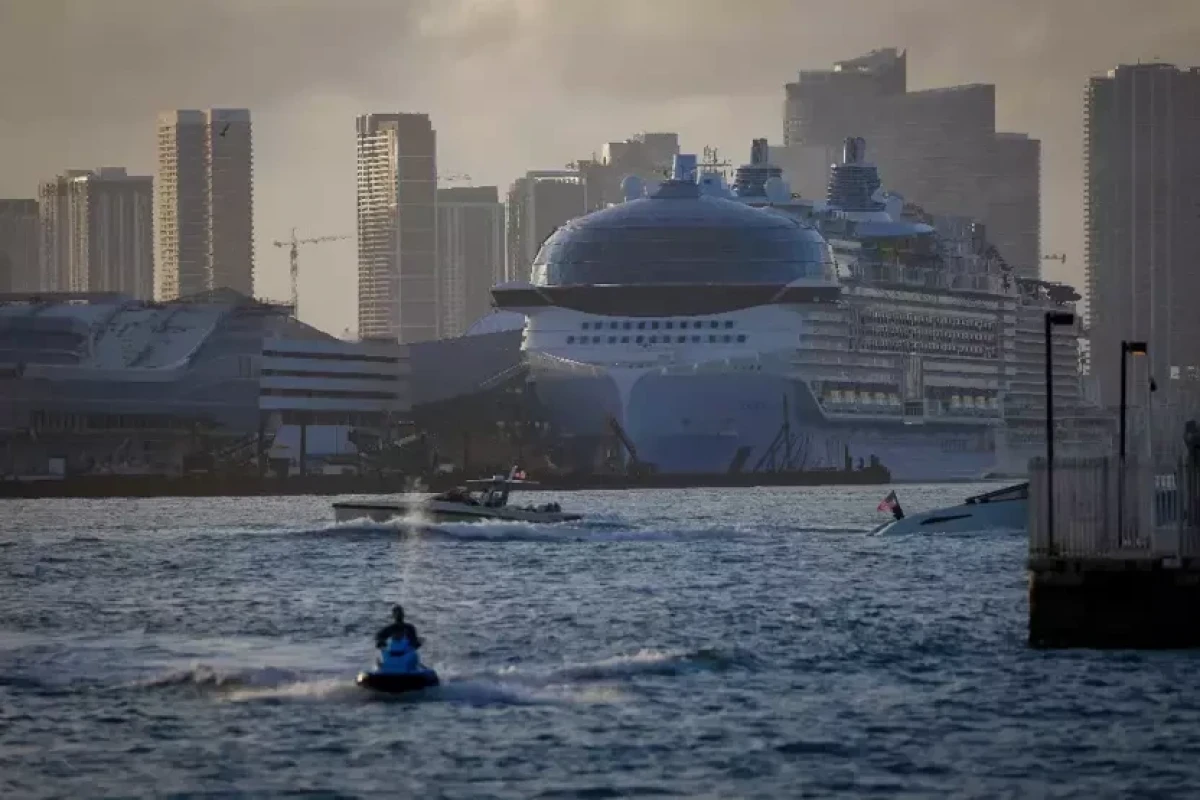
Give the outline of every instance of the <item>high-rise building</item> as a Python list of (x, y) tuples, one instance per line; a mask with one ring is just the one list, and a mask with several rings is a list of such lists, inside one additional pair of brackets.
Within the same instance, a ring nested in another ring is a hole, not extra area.
[(435, 339), (438, 334), (436, 133), (427, 114), (408, 113), (366, 114), (357, 117), (358, 330), (361, 337), (394, 339), (404, 343)]
[(438, 246), (438, 308), (439, 338), (459, 336), (491, 308), (490, 288), (504, 280), (505, 249), (504, 209), (495, 186), (441, 188), (437, 192)]
[(40, 270), (40, 242), (38, 201), (33, 199), (0, 199), (0, 292), (33, 292), (41, 289)]
[(1024, 134), (1012, 133), (996, 133), (992, 142), (991, 167), (985, 177), (986, 209), (990, 241), (1020, 277), (1033, 280), (1040, 276), (1041, 252), (1040, 226), (1041, 214), (1040, 190), (1041, 168), (1041, 142)]
[(997, 133), (995, 122), (995, 86), (978, 84), (911, 92), (906, 89), (907, 55), (891, 47), (835, 64), (832, 70), (801, 71), (798, 82), (787, 84), (784, 120), (784, 148), (773, 148), (772, 159), (783, 167), (793, 189), (811, 197), (822, 197), (824, 177), (847, 136), (862, 136), (872, 144), (873, 160), (888, 177), (889, 186), (932, 213), (964, 215), (983, 220), (1001, 255), (1021, 277), (1037, 278), (1040, 272), (1040, 142), (1020, 134)]
[(1119, 401), (1121, 340), (1148, 342), (1150, 374), (1161, 384), (1174, 377), (1194, 378), (1200, 367), (1200, 317), (1194, 309), (1200, 286), (1200, 68), (1180, 69), (1163, 63), (1121, 66), (1088, 82), (1085, 104), (1086, 249), (1091, 371), (1099, 385), (1100, 399), (1107, 406)]
[(577, 171), (531, 171), (513, 183), (508, 193), (506, 232), (507, 263), (506, 274), (507, 280), (530, 280), (533, 261), (542, 243), (561, 225), (588, 212), (589, 208), (585, 176)]
[(39, 193), (41, 240), (41, 289), (50, 291), (121, 292), (142, 300), (152, 299), (154, 284), (153, 215), (153, 179), (148, 176), (129, 176), (124, 168), (105, 167), (94, 171), (74, 170), (41, 185)]
[(251, 117), (247, 109), (174, 110), (158, 116), (158, 175), (156, 184), (157, 262), (156, 294), (161, 300), (190, 295), (226, 287), (248, 296), (253, 296), (254, 247), (253, 234), (253, 162)]

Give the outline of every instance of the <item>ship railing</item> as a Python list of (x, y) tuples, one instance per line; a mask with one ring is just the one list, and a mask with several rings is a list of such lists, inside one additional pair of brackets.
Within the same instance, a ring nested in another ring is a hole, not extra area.
[(1097, 457), (1055, 458), (1053, 473), (1053, 526), (1050, 521), (1048, 474), (1044, 457), (1030, 461), (1029, 550), (1031, 557), (1074, 558), (1122, 558), (1157, 557), (1175, 559), (1200, 557), (1200, 468), (1182, 460), (1168, 466), (1132, 457), (1123, 461), (1116, 455)]

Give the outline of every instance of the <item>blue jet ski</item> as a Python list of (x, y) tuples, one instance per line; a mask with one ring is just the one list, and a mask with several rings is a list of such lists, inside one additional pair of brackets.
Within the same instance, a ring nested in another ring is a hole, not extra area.
[(391, 637), (382, 649), (375, 669), (359, 673), (356, 680), (357, 685), (377, 691), (388, 693), (401, 693), (421, 690), (439, 685), (439, 678), (436, 672), (421, 663), (417, 651), (412, 647), (407, 638), (396, 639)]

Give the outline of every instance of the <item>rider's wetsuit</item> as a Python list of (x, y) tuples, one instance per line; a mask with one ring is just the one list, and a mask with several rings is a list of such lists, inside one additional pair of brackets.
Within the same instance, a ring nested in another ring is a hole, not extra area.
[(376, 634), (375, 641), (377, 649), (382, 649), (390, 638), (406, 638), (414, 649), (419, 648), (422, 643), (414, 626), (406, 622), (393, 622), (382, 629)]

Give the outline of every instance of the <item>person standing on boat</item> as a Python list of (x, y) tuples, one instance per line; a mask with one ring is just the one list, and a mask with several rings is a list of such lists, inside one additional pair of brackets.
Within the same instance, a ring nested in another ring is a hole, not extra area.
[(375, 637), (376, 649), (382, 649), (389, 639), (406, 639), (411, 647), (415, 650), (421, 646), (422, 642), (417, 633), (415, 626), (405, 621), (404, 609), (399, 603), (392, 607), (393, 621), (378, 632)]

